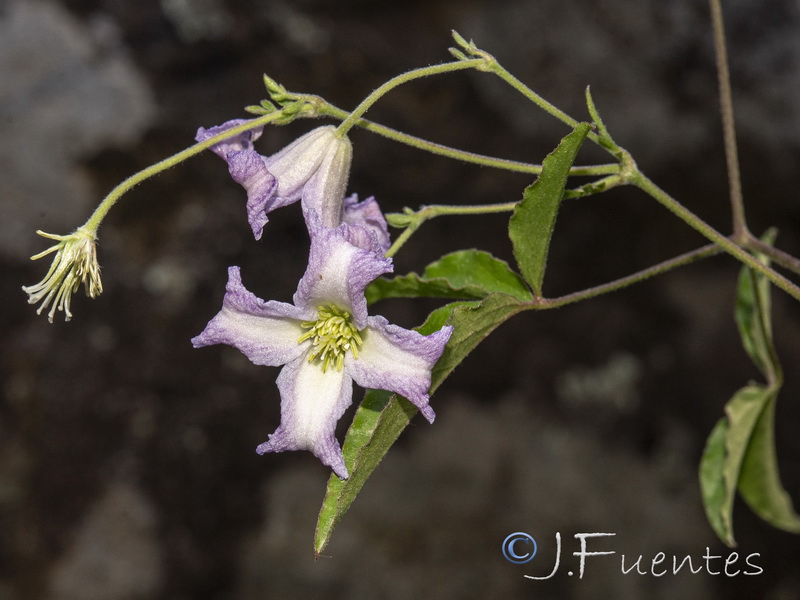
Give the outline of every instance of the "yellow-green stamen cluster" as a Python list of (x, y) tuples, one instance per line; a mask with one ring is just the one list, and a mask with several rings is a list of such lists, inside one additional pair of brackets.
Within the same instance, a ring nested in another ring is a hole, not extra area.
[(52, 253), (57, 253), (49, 270), (42, 281), (37, 284), (21, 288), (29, 295), (29, 304), (42, 303), (36, 313), (40, 313), (49, 306), (48, 319), (52, 323), (56, 310), (65, 312), (65, 320), (69, 321), (72, 315), (70, 311), (71, 297), (83, 282), (88, 297), (94, 298), (103, 292), (96, 252), (95, 233), (80, 228), (73, 233), (68, 235), (57, 235), (36, 231), (40, 236), (57, 241), (55, 245), (31, 258), (36, 260)]
[(345, 356), (348, 351), (352, 352), (354, 358), (358, 359), (358, 351), (363, 342), (358, 330), (352, 322), (350, 313), (341, 309), (333, 304), (318, 306), (318, 320), (301, 322), (302, 328), (310, 329), (298, 339), (299, 343), (311, 338), (312, 346), (308, 359), (310, 363), (317, 359), (321, 364), (324, 373), (331, 364), (335, 366), (337, 370), (342, 371)]

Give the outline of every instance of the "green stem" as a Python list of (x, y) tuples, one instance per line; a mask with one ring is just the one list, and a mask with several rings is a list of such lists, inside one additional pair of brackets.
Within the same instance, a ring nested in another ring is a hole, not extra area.
[[(564, 199), (573, 199), (580, 198), (608, 191), (613, 188), (627, 183), (626, 179), (620, 172), (589, 183), (574, 189), (565, 190), (564, 195)], [(620, 169), (620, 164), (616, 166)]]
[(748, 230), (745, 215), (735, 130), (735, 123), (726, 46), (723, 16), (720, 0), (709, 0), (713, 25), (714, 43), (716, 57), (725, 153), (727, 165), (729, 188), (733, 222), (733, 238), (741, 243), (748, 235)]
[(110, 209), (119, 199), (124, 194), (143, 181), (167, 169), (176, 165), (224, 140), (268, 123), (284, 115), (280, 110), (246, 122), (196, 144), (160, 161), (129, 177), (119, 184), (107, 195), (81, 228), (95, 234), (101, 223)]
[(761, 273), (777, 286), (796, 299), (800, 301), (800, 288), (772, 269), (768, 267), (730, 239), (720, 233), (686, 208), (646, 177), (640, 171), (636, 170), (629, 176), (629, 182), (646, 192), (695, 230), (749, 267)]
[(614, 281), (555, 298), (545, 299), (536, 299), (530, 302), (530, 309), (550, 309), (557, 308), (592, 298), (624, 288), (652, 277), (722, 252), (716, 244), (709, 244), (703, 247), (667, 260)]
[[(492, 60), (486, 69), (498, 76), (512, 87), (545, 111), (570, 127), (574, 129), (579, 123), (578, 121), (559, 109), (532, 90), (498, 63), (496, 60)], [(589, 132), (587, 137), (594, 142), (601, 145), (598, 135), (594, 132)]]
[(462, 60), (421, 68), (406, 72), (391, 79), (376, 89), (361, 102), (339, 126), (336, 134), (343, 137), (378, 99), (394, 88), (413, 80), (434, 75), (475, 68), (486, 62), (482, 59)]
[(388, 258), (393, 257), (399, 250), (408, 240), (411, 237), (418, 227), (418, 225), (414, 226), (410, 226), (404, 229), (403, 231), (396, 239), (389, 249), (386, 251), (385, 256)]
[[(539, 174), (542, 169), (540, 165), (493, 157), (461, 150), (404, 133), (389, 127), (361, 118), (356, 121), (355, 125), (373, 133), (418, 149), (464, 162), (521, 173)], [(619, 164), (605, 164), (590, 166), (573, 166), (570, 170), (570, 176), (593, 176), (614, 174), (619, 172)], [(343, 120), (348, 118), (350, 113), (331, 104), (317, 97), (323, 103), (316, 103), (317, 115), (324, 115)]]
[(517, 202), (485, 205), (428, 205), (415, 212), (402, 214), (404, 218), (408, 218), (410, 222), (387, 251), (385, 255), (391, 257), (404, 245), (414, 232), (426, 221), (442, 215), (472, 215), (508, 212), (513, 210)]
[(780, 266), (800, 275), (800, 260), (792, 255), (766, 243), (751, 235), (743, 242), (743, 246), (750, 250), (758, 252), (767, 256), (774, 262)]
[(515, 201), (506, 203), (479, 205), (428, 205), (424, 206), (414, 214), (421, 216), (423, 221), (440, 216), (447, 215), (471, 215), (495, 213), (512, 211), (517, 203)]

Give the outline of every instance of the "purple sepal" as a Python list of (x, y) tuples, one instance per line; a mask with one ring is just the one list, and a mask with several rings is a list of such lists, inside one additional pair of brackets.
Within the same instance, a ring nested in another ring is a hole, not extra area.
[(297, 358), (305, 349), (296, 341), (305, 331), (300, 325), (302, 321), (315, 317), (316, 310), (303, 310), (293, 305), (276, 301), (263, 301), (243, 287), (238, 267), (230, 267), (228, 271), (229, 278), (223, 302), (222, 310), (211, 320), (200, 334), (191, 340), (195, 348), (221, 343), (230, 345), (237, 348), (255, 364), (266, 366), (279, 366)]
[(377, 202), (374, 197), (370, 197), (363, 201), (359, 202), (357, 193), (344, 199), (344, 207), (342, 222), (352, 225), (357, 225), (374, 235), (377, 245), (383, 252), (387, 251), (391, 245), (391, 241), (386, 220)]
[(366, 326), (367, 306), (364, 291), (367, 285), (376, 278), (393, 270), (392, 261), (370, 248), (364, 248), (352, 242), (372, 240), (363, 229), (343, 224), (335, 229), (327, 228), (321, 224), (313, 211), (308, 217), (307, 223), (311, 237), (311, 244), (307, 269), (300, 281), (293, 299), (295, 304), (300, 307), (319, 306), (330, 302), (351, 313), (355, 326), (360, 329)]
[(415, 405), (429, 422), (433, 422), (435, 414), (429, 403), (428, 391), (431, 383), (431, 371), (443, 352), (453, 330), (452, 326), (447, 326), (427, 336), (389, 323), (383, 316), (372, 316), (368, 318), (367, 327), (362, 331), (363, 344), (358, 359), (348, 356), (345, 362), (345, 368), (359, 386), (370, 389), (380, 389), (392, 391), (403, 396)]
[(335, 437), (336, 424), (352, 401), (352, 379), (343, 372), (331, 369), (323, 373), (318, 364), (311, 364), (304, 356), (285, 365), (277, 379), (277, 384), (281, 394), (281, 424), (265, 443), (258, 446), (256, 451), (260, 454), (290, 450), (309, 450), (343, 479), (348, 477), (341, 448)]
[(256, 240), (261, 238), (264, 227), (268, 221), (268, 213), (280, 206), (275, 203), (274, 198), (278, 185), (276, 177), (267, 169), (263, 157), (254, 150), (245, 150), (237, 152), (230, 152), (227, 157), (228, 167), (232, 178), (244, 188), (247, 194), (247, 210), (248, 220)]
[[(225, 160), (229, 152), (247, 150), (253, 150), (253, 142), (257, 140), (262, 134), (263, 130), (263, 125), (256, 128), (237, 134), (216, 144), (210, 148), (213, 152)], [(236, 119), (225, 122), (221, 125), (212, 127), (207, 129), (202, 127), (198, 128), (195, 138), (196, 142), (201, 142), (249, 121), (245, 119)]]

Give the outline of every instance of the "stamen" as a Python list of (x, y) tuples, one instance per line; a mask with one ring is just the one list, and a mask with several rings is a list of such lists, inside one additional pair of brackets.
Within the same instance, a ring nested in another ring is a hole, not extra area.
[(309, 330), (298, 338), (298, 344), (308, 340), (312, 340), (308, 362), (320, 361), (324, 373), (333, 364), (339, 372), (343, 369), (345, 355), (348, 351), (352, 352), (354, 358), (358, 359), (358, 350), (363, 343), (361, 336), (352, 321), (350, 313), (340, 309), (333, 304), (318, 306), (318, 319), (314, 321), (306, 321), (301, 323), (302, 327)]

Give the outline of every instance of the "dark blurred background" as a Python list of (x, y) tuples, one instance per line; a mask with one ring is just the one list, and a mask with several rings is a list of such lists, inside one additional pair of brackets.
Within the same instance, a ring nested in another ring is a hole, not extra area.
[[(295, 91), (316, 93), (348, 109), (377, 86), (404, 70), (448, 60), (451, 28), (474, 40), (542, 95), (580, 119), (587, 84), (613, 135), (653, 179), (722, 231), (730, 228), (708, 9), (704, 1), (501, 0), (374, 2), (186, 0), (5, 0), (0, 3), (0, 263), (2, 267), (0, 447), (0, 600), (272, 599), (717, 598), (787, 600), (800, 597), (800, 540), (758, 521), (738, 500), (733, 518), (741, 557), (758, 552), (761, 576), (620, 574), (620, 553), (645, 565), (659, 552), (678, 556), (729, 555), (705, 522), (695, 474), (703, 443), (733, 392), (758, 375), (741, 349), (731, 315), (737, 263), (720, 256), (608, 296), (556, 311), (518, 316), (477, 349), (435, 395), (436, 424), (415, 419), (342, 522), (324, 556), (314, 561), (313, 529), (329, 472), (307, 452), (259, 457), (253, 451), (279, 423), (276, 370), (253, 366), (232, 347), (192, 348), (189, 341), (219, 309), (229, 265), (241, 265), (246, 285), (263, 298), (288, 300), (304, 267), (308, 244), (297, 206), (273, 213), (262, 242), (253, 241), (244, 213), (244, 194), (210, 152), (147, 181), (122, 199), (99, 231), (105, 293), (93, 302), (76, 294), (73, 321), (50, 324), (27, 305), (20, 287), (40, 280), (48, 265), (27, 259), (47, 246), (35, 229), (65, 234), (81, 224), (102, 196), (125, 177), (191, 144), (196, 128), (244, 116), (242, 108), (263, 98), (262, 72)], [(725, 1), (745, 193), (752, 231), (779, 226), (781, 247), (800, 254), (800, 212), (795, 185), (800, 147), (800, 5), (794, 0)], [(486, 74), (460, 73), (413, 83), (389, 94), (368, 113), (371, 118), (432, 140), (488, 154), (538, 163), (568, 131)], [(562, 206), (545, 287), (552, 296), (608, 281), (704, 243), (655, 202), (631, 189), (613, 192)], [(484, 203), (516, 200), (531, 178), (431, 157), (357, 130), (350, 191), (376, 196), (387, 212), (429, 203)], [(776, 343), (788, 377), (778, 408), (777, 443), (785, 488), (800, 503), (800, 377), (800, 307), (775, 292)], [(504, 216), (436, 220), (425, 225), (396, 258), (396, 271), (418, 270), (443, 252), (476, 245), (510, 261)], [(616, 532), (616, 538), (589, 543), (618, 555), (589, 558), (584, 579), (566, 576), (579, 532)], [(527, 531), (539, 540), (541, 558), (521, 568), (503, 560), (499, 544), (513, 531)], [(373, 309), (408, 327), (418, 324), (434, 302), (387, 301)], [(301, 122), (267, 130), (258, 147), (268, 155), (316, 124)], [(551, 571), (555, 532), (564, 539), (561, 573), (546, 582), (522, 578)], [(579, 162), (608, 159), (589, 148)]]

